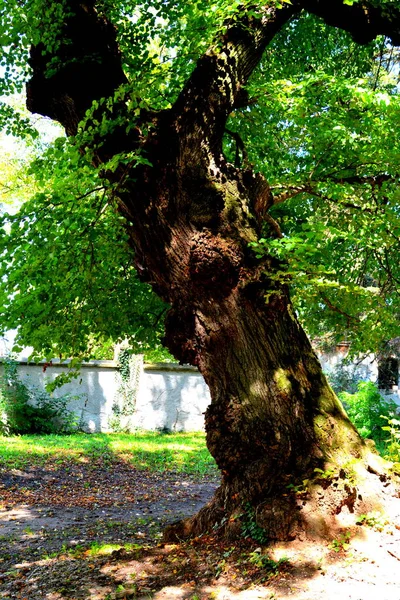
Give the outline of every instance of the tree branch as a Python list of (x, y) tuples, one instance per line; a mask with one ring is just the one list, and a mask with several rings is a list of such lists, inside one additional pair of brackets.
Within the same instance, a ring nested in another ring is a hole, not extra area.
[(293, 0), (293, 4), (297, 7), (322, 18), (327, 24), (344, 30), (350, 33), (355, 41), (360, 44), (366, 44), (370, 42), (380, 35), (385, 35), (390, 38), (394, 45), (400, 45), (400, 7), (398, 3), (385, 3), (384, 6), (375, 6), (373, 2), (366, 0), (359, 2), (357, 1), (351, 6), (344, 4), (342, 0)]
[[(204, 138), (204, 134), (208, 132), (209, 147), (219, 149), (228, 115), (235, 107), (243, 104), (243, 87), (259, 62), (266, 47), (285, 23), (293, 16), (304, 10), (323, 18), (327, 24), (347, 30), (357, 42), (365, 44), (382, 33), (390, 38), (394, 44), (400, 44), (400, 8), (386, 3), (385, 10), (367, 1), (350, 6), (343, 4), (343, 0), (293, 0), (291, 4), (286, 4), (280, 10), (266, 5), (258, 18), (244, 11), (215, 46), (211, 47), (201, 58), (172, 109), (179, 121), (179, 130), (191, 128), (190, 136), (193, 142), (193, 132), (197, 131), (197, 139)], [(27, 106), (30, 111), (45, 115), (62, 123), (70, 136), (76, 133), (78, 124), (94, 100), (111, 95), (116, 88), (127, 81), (122, 69), (114, 26), (97, 14), (94, 0), (70, 0), (64, 25), (57, 35), (59, 43), (56, 56), (49, 54), (43, 44), (32, 46), (30, 63), (34, 73), (27, 85)], [(200, 123), (206, 123), (207, 127), (199, 127)]]
[(188, 137), (192, 146), (193, 142), (204, 143), (217, 154), (221, 152), (221, 145), (227, 119), (232, 110), (243, 104), (243, 88), (259, 62), (266, 47), (285, 23), (300, 10), (292, 5), (286, 4), (281, 8), (265, 7), (261, 18), (249, 17), (245, 12), (233, 27), (229, 28), (216, 45), (212, 46), (199, 60), (196, 67), (173, 107), (172, 112), (176, 115), (177, 129)]
[(128, 82), (122, 70), (120, 55), (116, 39), (116, 33), (113, 25), (97, 14), (94, 0), (83, 2), (76, 0), (70, 0), (66, 9), (66, 16), (62, 29), (54, 33), (59, 43), (56, 55), (50, 54), (42, 42), (30, 48), (30, 65), (34, 73), (27, 84), (27, 108), (33, 113), (38, 113), (60, 122), (64, 127), (68, 135), (74, 135), (77, 131), (78, 124), (83, 118), (87, 109), (91, 106), (93, 101), (105, 97), (109, 97), (119, 86)]
[(265, 7), (262, 16), (255, 18), (244, 13), (224, 35), (221, 43), (210, 48), (200, 60), (175, 104), (173, 110), (177, 116), (178, 130), (187, 133), (192, 145), (196, 137), (198, 142), (206, 142), (207, 147), (213, 150), (215, 155), (219, 152), (226, 121), (230, 113), (240, 101), (240, 95), (252, 72), (259, 62), (266, 47), (280, 29), (290, 18), (304, 10), (320, 17), (328, 24), (348, 31), (358, 43), (365, 44), (382, 34), (391, 39), (394, 44), (400, 44), (400, 7), (386, 4), (385, 8), (374, 6), (372, 2), (357, 2), (351, 6), (344, 4), (342, 0), (293, 0), (291, 4), (286, 4), (280, 9)]
[(284, 186), (287, 190), (277, 195), (273, 195), (273, 205), (276, 205), (285, 202), (285, 201), (294, 197), (299, 194), (304, 193), (308, 193), (315, 194), (311, 187), (307, 185), (299, 186), (292, 187)]
[(240, 167), (242, 162), (247, 162), (248, 156), (244, 143), (239, 133), (233, 131), (225, 127), (225, 133), (234, 139), (236, 143), (235, 162), (235, 167), (238, 168)]
[(269, 224), (272, 230), (275, 234), (277, 239), (282, 239), (283, 237), (282, 231), (278, 223), (270, 214), (266, 213), (264, 216), (265, 221)]
[[(363, 211), (375, 214), (377, 210), (349, 202), (337, 201), (323, 195), (310, 184), (295, 186), (278, 186), (284, 188), (285, 191), (273, 196), (273, 205), (277, 205), (302, 193), (307, 193), (319, 198), (338, 204), (344, 207)], [(318, 181), (330, 181), (341, 184), (354, 184), (363, 185), (367, 184), (371, 186), (372, 190), (381, 188), (384, 182), (395, 182), (399, 179), (397, 175), (380, 174), (375, 176), (362, 176), (354, 175), (346, 177), (336, 177), (326, 176)]]
[(373, 189), (377, 188), (380, 189), (385, 182), (398, 182), (399, 176), (398, 174), (390, 175), (385, 173), (372, 176), (350, 175), (351, 176), (338, 177), (328, 176), (321, 178), (321, 181), (332, 181), (338, 183), (343, 183), (364, 185), (366, 184), (370, 185)]
[(322, 300), (330, 310), (339, 314), (343, 316), (347, 319), (347, 323), (350, 324), (350, 322), (359, 323), (360, 319), (353, 316), (343, 311), (332, 303), (326, 296), (326, 295), (320, 292), (320, 296)]

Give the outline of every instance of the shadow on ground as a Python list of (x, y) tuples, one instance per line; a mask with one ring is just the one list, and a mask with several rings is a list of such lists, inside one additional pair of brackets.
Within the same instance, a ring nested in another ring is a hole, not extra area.
[(175, 545), (160, 545), (161, 532), (166, 524), (194, 513), (211, 498), (218, 483), (214, 476), (195, 478), (172, 472), (158, 473), (136, 470), (131, 464), (114, 460), (108, 465), (98, 457), (89, 462), (28, 467), (23, 470), (0, 471), (0, 598), (24, 600), (110, 600), (128, 598), (163, 600), (251, 600), (255, 599), (336, 600), (399, 600), (400, 530), (391, 522), (381, 531), (360, 527), (344, 532), (344, 537), (350, 544), (349, 548), (333, 546), (326, 540), (315, 542), (293, 542), (262, 548), (252, 541), (244, 539), (224, 544), (213, 534)]

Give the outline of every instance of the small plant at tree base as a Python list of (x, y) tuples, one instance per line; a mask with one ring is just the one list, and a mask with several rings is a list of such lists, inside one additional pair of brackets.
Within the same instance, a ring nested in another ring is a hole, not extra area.
[(222, 559), (217, 565), (215, 574), (215, 578), (218, 578), (225, 570), (227, 563), (227, 559), (231, 556), (235, 549), (234, 545), (232, 547), (225, 551), (222, 555)]
[(323, 470), (319, 468), (315, 468), (314, 470), (315, 476), (316, 479), (320, 479), (329, 480), (335, 477), (335, 471), (330, 469), (324, 470)]
[(268, 554), (262, 554), (261, 550), (260, 548), (250, 553), (249, 558), (250, 563), (256, 566), (261, 569), (265, 570), (272, 574), (274, 574), (278, 572), (282, 564), (288, 563), (288, 557), (283, 557), (276, 561), (271, 558)]
[(242, 534), (244, 538), (250, 538), (257, 542), (262, 544), (267, 542), (268, 539), (267, 532), (256, 523), (256, 517), (255, 512), (252, 506), (248, 502), (245, 506), (245, 511), (242, 517)]
[(337, 553), (341, 551), (346, 551), (349, 549), (350, 545), (349, 541), (351, 537), (351, 535), (350, 531), (346, 531), (337, 538), (333, 540), (332, 541), (330, 545), (327, 547)]
[[(288, 484), (286, 487), (289, 491), (294, 493), (297, 495), (304, 495), (308, 493), (308, 489), (310, 484), (310, 479), (303, 479), (300, 483), (296, 485), (292, 483)], [(314, 480), (330, 480), (338, 476), (337, 475), (334, 470), (329, 469), (323, 470), (319, 468), (314, 468)]]
[(378, 531), (383, 531), (384, 529), (389, 523), (388, 519), (380, 513), (375, 511), (364, 514), (360, 514), (356, 521), (356, 524), (361, 525), (365, 525), (370, 527)]
[(72, 433), (78, 429), (78, 417), (67, 408), (67, 404), (75, 397), (68, 395), (57, 398), (52, 397), (44, 390), (28, 386), (18, 378), (18, 362), (8, 358), (4, 362), (4, 374), (0, 381), (0, 434), (7, 435), (17, 435), (41, 433), (46, 434), (59, 433), (68, 434)]
[(303, 495), (307, 493), (308, 489), (309, 479), (303, 479), (302, 482), (296, 485), (291, 483), (286, 486), (287, 489), (292, 492), (298, 495)]

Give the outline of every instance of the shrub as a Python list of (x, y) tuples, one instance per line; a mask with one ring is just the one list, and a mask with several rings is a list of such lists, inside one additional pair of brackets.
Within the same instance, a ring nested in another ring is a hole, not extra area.
[(45, 390), (33, 387), (29, 387), (18, 378), (18, 363), (7, 358), (4, 362), (4, 374), (0, 381), (0, 433), (4, 435), (17, 435), (38, 433), (42, 434), (59, 433), (72, 433), (78, 429), (78, 420), (75, 414), (67, 409), (67, 404), (75, 397), (68, 395), (58, 398), (51, 397)]
[(398, 472), (400, 472), (400, 420), (393, 418), (387, 418), (387, 425), (383, 426), (383, 431), (389, 432), (389, 438), (386, 437), (385, 442), (385, 448), (383, 452), (384, 458), (394, 463), (394, 469)]
[(398, 407), (394, 401), (385, 399), (379, 392), (375, 384), (371, 382), (359, 382), (357, 388), (357, 392), (353, 394), (342, 392), (339, 395), (347, 411), (349, 417), (356, 427), (362, 437), (373, 439), (378, 445), (382, 445), (385, 435), (381, 428), (386, 425), (388, 418), (392, 418), (397, 413)]

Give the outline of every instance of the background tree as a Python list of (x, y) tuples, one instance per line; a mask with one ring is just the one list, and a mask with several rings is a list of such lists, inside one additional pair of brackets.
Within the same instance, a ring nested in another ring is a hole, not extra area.
[[(327, 308), (341, 329), (355, 330), (371, 347), (389, 334), (397, 307), (397, 266), (391, 257), (398, 244), (397, 174), (398, 140), (395, 123), (399, 113), (397, 81), (390, 74), (400, 37), (400, 13), (398, 1), (373, 2), (296, 0), (291, 3), (213, 1), (206, 6), (179, 2), (34, 1), (10, 4), (3, 12), (6, 63), (13, 59), (20, 69), (7, 71), (4, 86), (18, 86), (27, 77), (27, 108), (62, 123), (71, 141), (58, 142), (49, 153), (59, 177), (76, 173), (86, 181), (80, 192), (68, 197), (77, 220), (91, 210), (105, 221), (91, 215), (78, 228), (93, 238), (93, 248), (105, 248), (100, 263), (109, 265), (110, 245), (124, 231), (140, 278), (171, 306), (167, 316), (165, 343), (178, 360), (198, 366), (210, 387), (212, 402), (206, 414), (207, 444), (222, 472), (222, 483), (212, 503), (190, 521), (170, 529), (170, 534), (190, 534), (218, 523), (229, 534), (246, 502), (252, 505), (257, 523), (273, 538), (291, 538), (300, 530), (325, 533), (342, 510), (365, 511), (372, 494), (376, 503), (385, 469), (354, 429), (328, 385), (290, 301), (288, 284), (293, 284), (300, 315), (316, 314), (321, 325)], [(48, 200), (42, 196), (42, 213), (22, 213), (10, 236), (18, 256), (24, 229), (45, 221)], [(306, 479), (309, 487), (306, 503), (287, 489)], [(130, 309), (131, 295), (122, 297), (115, 323)], [(321, 472), (338, 481), (321, 492)], [(44, 242), (56, 234), (46, 225), (41, 235)], [(78, 244), (77, 260), (84, 261), (88, 252)], [(30, 46), (29, 70), (25, 73), (26, 48)], [(57, 187), (49, 200), (56, 207)], [(102, 210), (106, 203), (118, 211)], [(105, 245), (96, 240), (100, 230)], [(58, 196), (65, 210), (64, 193)], [(382, 137), (390, 141), (383, 150)]]

